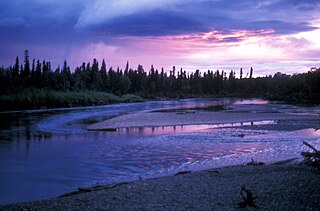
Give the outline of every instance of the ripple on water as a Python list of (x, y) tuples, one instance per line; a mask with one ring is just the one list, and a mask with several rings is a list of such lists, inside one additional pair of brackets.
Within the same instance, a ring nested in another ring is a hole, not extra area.
[[(104, 156), (107, 161), (118, 164), (119, 159), (108, 155), (120, 155), (123, 160), (131, 160), (132, 162), (127, 163), (129, 171), (121, 177), (115, 178), (110, 177), (104, 180), (96, 181), (96, 183), (103, 183), (118, 182), (126, 180), (133, 180), (139, 177), (146, 178), (171, 175), (177, 172), (189, 170), (194, 171), (217, 167), (243, 164), (248, 162), (252, 159), (268, 163), (295, 158), (299, 158), (302, 150), (306, 150), (302, 143), (302, 140), (307, 141), (315, 146), (320, 148), (320, 133), (312, 129), (307, 129), (296, 131), (283, 132), (275, 131), (244, 130), (233, 128), (221, 128), (206, 132), (199, 132), (184, 134), (177, 134), (153, 136), (141, 138), (135, 140), (127, 145), (128, 150), (123, 151), (123, 147), (110, 149), (107, 140), (105, 143), (107, 148), (104, 150), (100, 150), (100, 156)], [(239, 134), (244, 134), (244, 136), (239, 137)], [(135, 168), (131, 167), (132, 164)]]

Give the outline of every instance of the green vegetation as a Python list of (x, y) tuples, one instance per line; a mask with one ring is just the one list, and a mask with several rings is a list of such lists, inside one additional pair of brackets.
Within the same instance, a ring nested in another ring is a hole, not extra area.
[(236, 78), (236, 72), (231, 70), (228, 74), (224, 71), (207, 71), (201, 74), (199, 70), (187, 74), (182, 68), (178, 72), (174, 66), (168, 73), (162, 67), (161, 72), (152, 66), (147, 73), (140, 64), (136, 70), (130, 68), (128, 62), (124, 70), (111, 68), (107, 70), (105, 61), (103, 60), (101, 66), (95, 58), (92, 64), (86, 62), (72, 71), (65, 60), (63, 68), (59, 67), (53, 70), (49, 61), (29, 61), (29, 54), (26, 50), (23, 65), (17, 57), (14, 65), (7, 68), (0, 68), (0, 110), (7, 110), (41, 108), (64, 107), (87, 105), (97, 105), (121, 102), (131, 102), (140, 101), (144, 98), (152, 99), (196, 97), (262, 97), (268, 99), (304, 103), (320, 103), (320, 68), (315, 68), (307, 73), (292, 75), (277, 73), (273, 76), (253, 78), (253, 67), (244, 78), (244, 72), (241, 67), (239, 78)]
[(46, 89), (25, 89), (20, 92), (15, 94), (5, 95), (0, 95), (0, 110), (14, 110), (25, 109), (48, 108), (70, 107), (77, 106), (87, 106), (109, 104), (114, 103), (133, 102), (142, 101), (141, 97), (134, 95), (125, 95), (120, 97), (110, 93), (89, 91), (79, 92), (68, 91), (68, 92), (55, 91)]

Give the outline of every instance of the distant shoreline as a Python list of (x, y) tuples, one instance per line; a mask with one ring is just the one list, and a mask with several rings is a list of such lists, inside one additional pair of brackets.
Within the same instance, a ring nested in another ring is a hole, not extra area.
[(118, 103), (139, 102), (144, 101), (144, 99), (137, 95), (129, 94), (121, 96), (118, 96), (110, 93), (104, 92), (87, 91), (81, 92), (67, 92), (55, 91), (43, 89), (33, 89), (29, 90), (25, 90), (19, 93), (10, 95), (4, 95), (0, 96), (0, 111), (32, 110), (39, 109), (66, 108), (77, 107), (82, 106), (105, 105)]
[(268, 100), (280, 103), (296, 104), (305, 106), (320, 105), (320, 102), (316, 101), (286, 101), (270, 96), (267, 98), (260, 96), (250, 95), (246, 96), (210, 95), (188, 94), (176, 98), (164, 97), (158, 97), (154, 96), (151, 98), (145, 98), (139, 94), (126, 94), (119, 96), (109, 92), (93, 91), (56, 91), (48, 89), (24, 89), (19, 92), (14, 94), (10, 94), (0, 95), (0, 112), (11, 111), (46, 109), (63, 108), (69, 108), (85, 106), (91, 106), (106, 105), (120, 103), (127, 103), (140, 102), (150, 100), (170, 100), (185, 99), (208, 98), (223, 99), (221, 98), (238, 99), (249, 99), (256, 98)]

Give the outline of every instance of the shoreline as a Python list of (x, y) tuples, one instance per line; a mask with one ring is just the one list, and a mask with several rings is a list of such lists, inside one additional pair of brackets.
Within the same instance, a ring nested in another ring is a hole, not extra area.
[(320, 204), (318, 200), (320, 193), (318, 186), (319, 172), (312, 168), (291, 163), (287, 161), (277, 162), (277, 163), (260, 166), (235, 166), (211, 169), (192, 172), (185, 172), (170, 176), (135, 181), (127, 183), (123, 183), (102, 187), (95, 190), (88, 189), (80, 192), (46, 200), (27, 202), (0, 206), (0, 210), (79, 210), (97, 209), (104, 210), (171, 210), (183, 210), (187, 209), (196, 210), (208, 210), (212, 209), (223, 210), (231, 210), (236, 209), (237, 203), (243, 201), (239, 194), (242, 186), (244, 186), (252, 191), (253, 195), (258, 197), (255, 202), (258, 209), (266, 210), (275, 209), (295, 210), (308, 209), (317, 209)]

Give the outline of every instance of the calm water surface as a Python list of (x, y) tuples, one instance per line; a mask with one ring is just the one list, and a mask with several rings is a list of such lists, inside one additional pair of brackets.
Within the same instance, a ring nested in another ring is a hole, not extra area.
[[(215, 167), (239, 164), (250, 161), (252, 158), (269, 162), (284, 159), (298, 157), (302, 147), (300, 143), (302, 139), (318, 145), (320, 133), (312, 128), (303, 130), (287, 132), (278, 131), (246, 130), (236, 127), (242, 125), (277, 124), (273, 121), (248, 122), (220, 125), (196, 125), (186, 126), (120, 129), (116, 132), (89, 132), (85, 129), (88, 124), (128, 113), (170, 110), (175, 112), (179, 110), (186, 111), (205, 110), (209, 109), (213, 112), (238, 106), (244, 106), (248, 104), (263, 105), (269, 105), (267, 101), (255, 100), (244, 101), (225, 99), (218, 100), (198, 99), (171, 101), (155, 101), (139, 103), (65, 109), (29, 111), (0, 113), (0, 204), (48, 198), (57, 196), (75, 190), (79, 187), (125, 181), (168, 175), (185, 170), (198, 170)], [(284, 108), (289, 111), (297, 108), (293, 106), (273, 105), (279, 110)]]

